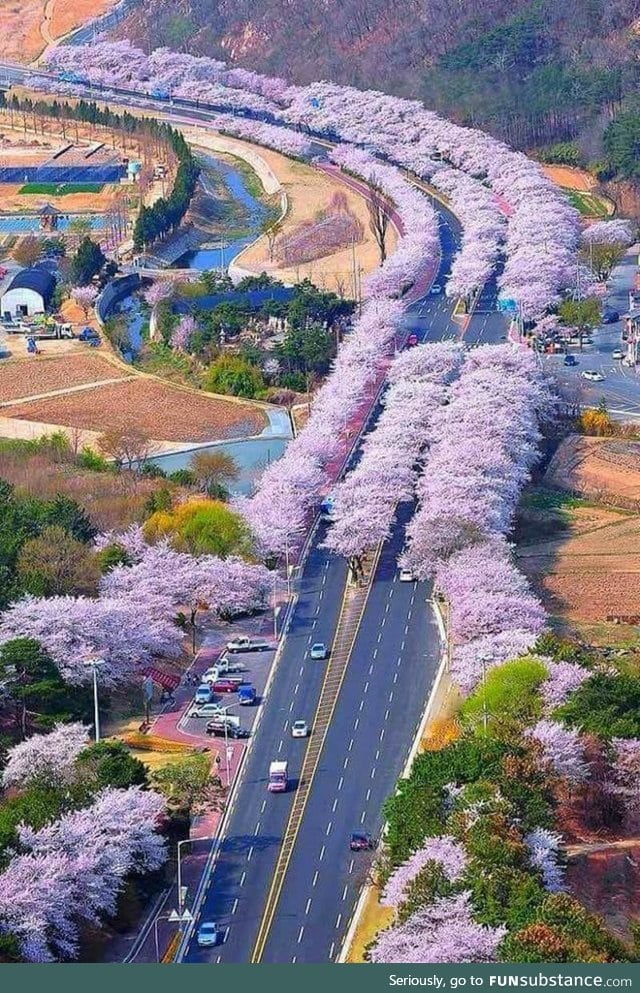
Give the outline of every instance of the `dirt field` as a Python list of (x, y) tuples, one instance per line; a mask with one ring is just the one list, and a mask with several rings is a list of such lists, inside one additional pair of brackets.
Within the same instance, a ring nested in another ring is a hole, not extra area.
[(78, 353), (55, 357), (35, 356), (20, 360), (11, 360), (0, 365), (0, 403), (42, 394), (50, 391), (69, 388), (87, 383), (118, 378), (127, 375), (123, 368), (118, 367), (99, 355)]
[(158, 381), (140, 377), (131, 381), (99, 387), (82, 392), (9, 406), (3, 409), (3, 415), (16, 419), (102, 432), (110, 428), (122, 429), (134, 424), (153, 439), (177, 442), (204, 442), (256, 434), (266, 426), (266, 417), (259, 409), (248, 404), (237, 403), (188, 392)]
[(6, 59), (27, 63), (36, 59), (47, 45), (90, 19), (103, 13), (113, 6), (116, 0), (53, 0), (0, 0), (0, 37), (3, 43), (3, 54)]
[(544, 164), (542, 168), (545, 174), (550, 178), (558, 185), (564, 188), (585, 191), (589, 191), (593, 189), (597, 186), (597, 180), (589, 173), (584, 170), (574, 167), (559, 165), (550, 165)]
[(640, 443), (618, 439), (587, 437), (572, 435), (559, 446), (546, 474), (546, 481), (549, 485), (580, 494), (586, 497), (635, 509), (640, 509)]
[[(367, 207), (362, 197), (341, 183), (311, 167), (266, 148), (258, 147), (225, 136), (224, 143), (236, 147), (240, 156), (243, 148), (248, 148), (266, 162), (271, 171), (278, 179), (287, 197), (288, 208), (283, 227), (283, 234), (287, 234), (328, 206), (333, 195), (337, 192), (345, 193), (350, 211), (362, 222), (365, 233), (363, 240), (355, 246), (356, 266), (360, 268), (362, 276), (374, 270), (379, 264), (378, 249), (370, 232)], [(267, 239), (261, 238), (239, 255), (235, 261), (239, 267), (258, 273), (265, 271), (286, 282), (295, 282), (307, 277), (320, 287), (336, 290), (342, 286), (347, 295), (353, 295), (353, 261), (351, 248), (339, 251), (320, 259), (292, 268), (279, 268), (277, 262), (269, 263)], [(392, 229), (389, 236), (389, 255), (395, 248), (398, 236)], [(208, 143), (208, 135), (192, 133), (194, 140), (203, 145)], [(216, 143), (214, 135), (210, 143), (214, 148)]]

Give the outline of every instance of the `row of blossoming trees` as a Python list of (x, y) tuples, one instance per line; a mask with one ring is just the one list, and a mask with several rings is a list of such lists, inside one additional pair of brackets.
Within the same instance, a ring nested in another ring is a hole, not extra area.
[[(558, 837), (548, 830), (552, 805), (536, 777), (571, 783), (570, 753), (581, 733), (552, 719), (552, 708), (589, 678), (586, 673), (539, 662), (522, 695), (540, 721), (519, 722), (527, 727), (526, 747), (497, 736), (478, 742), (473, 719), (481, 676), (484, 706), (487, 684), (500, 678), (506, 661), (531, 650), (545, 624), (543, 610), (514, 566), (507, 540), (519, 495), (535, 462), (541, 421), (551, 412), (551, 400), (532, 358), (504, 347), (480, 349), (466, 357), (453, 345), (426, 345), (398, 358), (390, 367), (382, 412), (365, 442), (360, 462), (337, 488), (335, 520), (327, 543), (354, 562), (390, 534), (399, 498), (417, 501), (403, 560), (422, 578), (432, 578), (451, 606), (454, 675), (469, 697), (469, 733), (454, 746), (453, 761), (421, 758), (414, 772), (421, 796), (428, 783), (434, 808), (412, 809), (390, 806), (390, 869), (385, 898), (398, 912), (395, 925), (381, 937), (372, 956), (379, 961), (474, 961), (494, 959), (503, 947), (520, 956), (531, 942), (569, 949), (574, 937), (533, 933), (504, 946), (517, 930), (512, 910), (516, 890), (533, 913), (545, 907), (546, 894), (563, 887)], [(300, 536), (328, 480), (329, 470), (350, 435), (352, 418), (370, 405), (383, 379), (403, 311), (401, 295), (437, 253), (438, 224), (428, 201), (400, 172), (403, 167), (447, 195), (462, 223), (462, 241), (446, 288), (449, 295), (473, 296), (503, 258), (500, 288), (528, 318), (540, 318), (575, 281), (579, 217), (533, 162), (486, 135), (445, 122), (417, 103), (323, 83), (299, 88), (210, 60), (160, 50), (148, 56), (124, 43), (56, 50), (50, 57), (52, 69), (72, 71), (106, 88), (121, 86), (143, 91), (161, 87), (180, 99), (205, 102), (223, 111), (241, 109), (251, 116), (238, 118), (221, 112), (212, 125), (298, 156), (311, 154), (306, 131), (339, 141), (329, 156), (344, 169), (378, 185), (393, 202), (401, 235), (398, 250), (368, 281), (365, 306), (315, 401), (308, 423), (278, 463), (265, 470), (255, 495), (241, 506), (264, 552), (284, 553)], [(104, 595), (130, 599), (136, 589), (148, 589), (152, 603), (168, 550), (147, 551), (105, 583)], [(502, 858), (510, 843), (513, 849), (507, 876), (494, 882), (507, 894), (500, 902), (493, 887), (496, 866), (487, 867), (482, 851), (488, 846)], [(523, 810), (523, 798), (505, 796), (526, 768), (535, 815)], [(185, 582), (181, 603), (216, 599)], [(497, 772), (483, 793), (472, 780), (485, 770)], [(543, 913), (569, 916), (575, 909), (550, 906)], [(586, 782), (587, 761), (580, 759), (576, 782)], [(633, 768), (634, 745), (618, 751)], [(181, 570), (171, 562), (171, 583)]]

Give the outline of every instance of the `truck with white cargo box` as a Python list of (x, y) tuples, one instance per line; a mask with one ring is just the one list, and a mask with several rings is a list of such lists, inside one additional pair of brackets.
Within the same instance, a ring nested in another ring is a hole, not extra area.
[(283, 792), (287, 790), (288, 780), (288, 766), (286, 761), (272, 761), (269, 768), (269, 780), (267, 788), (269, 792)]

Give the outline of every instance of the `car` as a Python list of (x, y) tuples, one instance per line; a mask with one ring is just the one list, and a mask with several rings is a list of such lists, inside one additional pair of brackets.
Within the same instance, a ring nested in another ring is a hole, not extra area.
[(200, 706), (195, 706), (189, 713), (189, 717), (196, 718), (214, 718), (225, 714), (225, 710), (220, 704), (214, 703), (207, 703)]
[(207, 735), (218, 737), (227, 737), (235, 739), (241, 739), (249, 737), (250, 733), (248, 729), (229, 723), (224, 719), (215, 719), (207, 723), (205, 730)]
[(239, 687), (238, 692), (238, 702), (240, 706), (253, 706), (256, 702), (257, 696), (255, 687), (250, 684), (244, 684)]
[(85, 327), (78, 336), (78, 340), (82, 342), (87, 342), (93, 340), (99, 339), (100, 337), (96, 330), (90, 327)]
[(586, 370), (581, 374), (584, 379), (593, 382), (600, 382), (604, 381), (605, 377), (603, 374), (598, 372), (594, 370)]
[(623, 360), (625, 356), (625, 352), (620, 349), (614, 349), (612, 353), (612, 359), (619, 361)]
[(417, 334), (413, 333), (407, 337), (406, 347), (409, 348), (414, 347), (418, 345), (418, 338)]
[(401, 568), (399, 572), (399, 582), (415, 582), (415, 577), (413, 573), (410, 569), (406, 568)]
[(194, 697), (194, 702), (197, 704), (204, 704), (212, 702), (213, 696), (209, 683), (203, 682), (196, 690)]
[(265, 639), (255, 639), (245, 636), (241, 636), (227, 643), (226, 647), (226, 651), (230, 653), (260, 651), (269, 650), (272, 646)]
[(430, 294), (433, 295), (438, 295), (442, 292), (442, 288), (441, 284), (436, 283), (431, 286), (430, 290)]
[(238, 685), (236, 681), (226, 678), (215, 680), (212, 686), (213, 693), (233, 693), (237, 691)]
[(310, 650), (309, 655), (312, 660), (325, 660), (328, 656), (328, 651), (324, 642), (317, 642), (312, 645)]
[(365, 832), (352, 832), (350, 839), (350, 851), (368, 851), (373, 849), (374, 845), (371, 835)]
[(602, 322), (605, 324), (616, 323), (620, 318), (619, 312), (613, 309), (605, 308), (602, 313)]
[(578, 365), (578, 361), (575, 355), (567, 354), (564, 359), (564, 365), (568, 367), (574, 367)]
[(304, 738), (308, 736), (309, 732), (309, 728), (307, 722), (303, 720), (296, 720), (291, 726), (291, 734), (293, 738)]
[(210, 922), (203, 922), (198, 929), (197, 934), (197, 943), (199, 947), (215, 947), (218, 943), (220, 939), (220, 931), (217, 924), (209, 921)]

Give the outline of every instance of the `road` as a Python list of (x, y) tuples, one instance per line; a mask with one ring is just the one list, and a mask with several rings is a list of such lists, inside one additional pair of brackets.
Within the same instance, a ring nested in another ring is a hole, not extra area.
[[(581, 351), (577, 346), (571, 350), (578, 360), (578, 367), (570, 368), (563, 366), (563, 355), (544, 357), (545, 366), (554, 372), (561, 383), (579, 393), (581, 401), (584, 405), (596, 406), (604, 399), (611, 414), (619, 418), (640, 418), (640, 367), (630, 368), (623, 366), (621, 362), (612, 358), (612, 350), (626, 347), (621, 338), (623, 322), (619, 321), (595, 329), (592, 336), (594, 345), (584, 345)], [(633, 288), (638, 266), (638, 252), (636, 247), (635, 251), (630, 250), (621, 263), (614, 270), (608, 282), (609, 289), (606, 304), (621, 315), (629, 310), (629, 291)], [(592, 384), (582, 378), (584, 370), (595, 370), (605, 377), (604, 382)]]
[[(378, 837), (383, 822), (383, 804), (401, 774), (437, 670), (441, 648), (429, 603), (429, 584), (399, 583), (396, 563), (412, 508), (401, 504), (391, 538), (383, 547), (374, 579), (287, 868), (279, 898), (260, 953), (260, 962), (324, 962), (337, 959), (361, 889), (371, 865), (372, 854), (349, 852), (350, 833), (360, 827)], [(200, 949), (192, 939), (184, 957), (187, 962), (248, 962), (252, 958), (295, 794), (267, 794), (266, 787), (269, 761), (286, 758), (295, 785), (302, 765), (305, 741), (290, 739), (290, 721), (303, 717), (313, 727), (325, 664), (309, 661), (305, 652), (313, 640), (333, 641), (345, 579), (345, 564), (321, 548), (325, 525), (320, 526), (304, 569), (299, 599), (243, 776), (236, 790), (233, 810), (208, 885), (200, 920), (217, 920), (224, 933), (224, 940), (215, 950)], [(453, 304), (441, 294), (424, 297), (409, 309), (405, 324), (423, 340), (441, 340), (460, 336), (460, 326), (451, 320)], [(446, 208), (438, 206), (443, 222), (442, 258), (436, 282), (444, 283), (460, 231), (457, 221)], [(471, 317), (467, 333), (476, 342), (506, 335), (504, 317), (480, 312)]]

